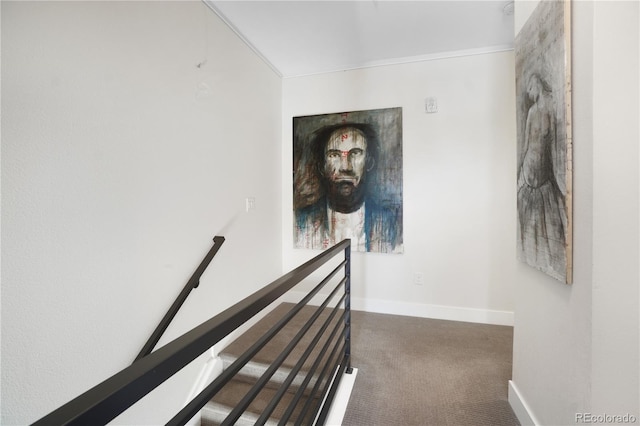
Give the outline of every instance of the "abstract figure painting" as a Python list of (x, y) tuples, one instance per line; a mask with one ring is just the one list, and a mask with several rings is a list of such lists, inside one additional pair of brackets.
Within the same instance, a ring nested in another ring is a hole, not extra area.
[(293, 118), (293, 170), (294, 244), (296, 248), (325, 249), (347, 238), (351, 239), (352, 250), (365, 252), (398, 253), (403, 252), (402, 207), (402, 108), (397, 108), (382, 109), (307, 116)]
[(519, 259), (565, 283), (572, 283), (572, 164), (570, 60), (570, 1), (544, 1), (539, 4), (517, 36), (515, 42), (517, 114), (517, 190), (518, 230), (518, 255)]

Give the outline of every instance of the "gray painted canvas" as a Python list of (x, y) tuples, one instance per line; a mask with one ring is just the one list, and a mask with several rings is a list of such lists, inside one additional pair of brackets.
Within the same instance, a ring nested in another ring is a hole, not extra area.
[(296, 248), (325, 249), (349, 237), (354, 251), (389, 253), (399, 253), (403, 252), (402, 202), (402, 108), (388, 108), (298, 117), (293, 117), (293, 166), (294, 244)]
[(563, 282), (568, 283), (572, 282), (572, 225), (571, 196), (572, 186), (570, 102), (570, 20), (569, 3), (560, 1), (545, 1), (540, 3), (517, 36), (515, 42), (517, 113), (517, 186), (518, 236), (517, 247), (519, 259)]

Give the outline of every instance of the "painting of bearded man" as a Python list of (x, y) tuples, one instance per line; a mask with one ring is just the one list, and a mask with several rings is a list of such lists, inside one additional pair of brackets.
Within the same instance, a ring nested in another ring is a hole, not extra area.
[(403, 251), (402, 224), (402, 108), (383, 109), (299, 117), (294, 117), (294, 242), (296, 248), (325, 249), (347, 238), (351, 239), (352, 250), (365, 252), (398, 253)]

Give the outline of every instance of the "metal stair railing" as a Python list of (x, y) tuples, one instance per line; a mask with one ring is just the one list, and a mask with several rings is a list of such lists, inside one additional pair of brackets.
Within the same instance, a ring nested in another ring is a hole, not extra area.
[[(338, 302), (330, 316), (336, 315), (342, 304), (344, 311), (341, 318), (342, 332), (332, 331), (322, 349), (320, 357), (315, 360), (310, 374), (315, 374), (316, 369), (321, 368), (320, 378), (316, 380), (312, 392), (323, 404), (312, 408), (309, 398), (295, 424), (324, 424), (343, 373), (351, 371), (350, 324), (350, 240), (344, 240), (271, 283), (253, 294), (162, 347), (137, 360), (133, 364), (37, 421), (33, 425), (67, 425), (106, 424), (183, 368), (200, 355), (293, 288), (339, 254), (344, 252), (344, 260), (333, 270), (244, 354), (172, 418), (167, 424), (174, 425), (184, 425), (228, 382), (238, 370), (252, 358), (249, 352), (256, 352), (303, 307), (343, 269), (344, 276), (317, 310), (323, 310), (334, 297), (338, 297)], [(246, 409), (254, 392), (253, 388), (234, 410), (234, 414), (222, 424), (233, 424), (235, 417)], [(282, 425), (287, 422), (300, 398), (296, 395), (281, 421)], [(305, 323), (296, 337), (301, 337), (309, 327)], [(313, 323), (319, 316), (314, 314), (308, 322)], [(332, 346), (329, 357), (321, 358)], [(307, 375), (303, 383), (306, 387), (310, 382)], [(319, 333), (325, 333), (328, 327), (322, 326)], [(267, 414), (261, 418), (260, 423), (266, 421)], [(340, 289), (344, 289), (343, 296), (338, 296)], [(267, 378), (260, 381), (263, 387)], [(269, 408), (278, 402), (271, 401)], [(280, 390), (275, 398), (282, 396)], [(277, 366), (268, 369), (276, 371)], [(315, 337), (312, 344), (317, 344)]]

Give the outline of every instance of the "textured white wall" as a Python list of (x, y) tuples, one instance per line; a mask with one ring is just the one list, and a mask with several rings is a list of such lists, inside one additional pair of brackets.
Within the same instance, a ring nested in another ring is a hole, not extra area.
[[(25, 424), (35, 420), (129, 364), (210, 247), (216, 233), (228, 239), (163, 341), (196, 325), (280, 275), (281, 269), (280, 129), (281, 80), (200, 2), (2, 2), (2, 424)], [(185, 376), (174, 379), (171, 389), (159, 392), (156, 402), (120, 421), (130, 424), (163, 424), (186, 397), (199, 367), (191, 367)], [(244, 199), (255, 196), (258, 209), (246, 215)]]
[[(394, 107), (403, 107), (404, 217), (404, 254), (353, 253), (353, 286), (354, 308), (405, 314), (487, 322), (511, 320), (515, 259), (515, 108), (513, 52), (503, 52), (287, 79), (283, 80), (283, 259), (286, 270), (313, 256), (313, 251), (293, 249), (292, 177), (290, 171), (292, 155), (292, 116)], [(424, 112), (425, 97), (438, 97), (439, 112), (431, 115)], [(414, 272), (424, 273), (424, 285), (413, 284)]]
[(593, 158), (594, 174), (593, 299), (592, 411), (596, 413), (633, 414), (640, 422), (640, 275), (637, 267), (640, 256), (640, 228), (637, 221), (640, 216), (639, 192), (640, 108), (640, 2), (598, 1), (594, 3), (593, 16), (594, 86), (593, 90), (594, 142)]
[[(576, 413), (609, 414), (638, 414), (639, 395), (638, 320), (638, 196), (638, 2), (586, 2), (572, 2), (573, 96), (574, 282), (571, 286), (563, 285), (524, 265), (519, 265), (516, 274), (513, 382), (530, 410), (530, 415), (540, 424), (576, 424)], [(520, 29), (535, 7), (536, 2), (516, 2), (516, 31)]]

